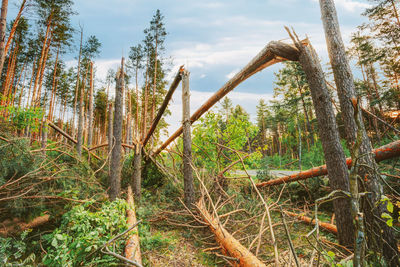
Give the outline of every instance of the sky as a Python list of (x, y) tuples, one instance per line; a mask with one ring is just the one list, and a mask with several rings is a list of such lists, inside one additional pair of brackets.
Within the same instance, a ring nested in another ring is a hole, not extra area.
[[(78, 14), (73, 17), (73, 24), (77, 29), (79, 24), (83, 26), (85, 38), (94, 34), (102, 44), (101, 55), (95, 61), (97, 82), (99, 87), (109, 68), (117, 69), (122, 55), (127, 57), (130, 47), (138, 44), (144, 39), (143, 31), (147, 26), (158, 8), (165, 17), (165, 26), (168, 33), (165, 43), (166, 50), (162, 56), (170, 60), (169, 79), (173, 77), (178, 67), (183, 64), (190, 72), (191, 107), (192, 113), (210, 96), (244, 66), (270, 41), (283, 40), (289, 42), (284, 26), (293, 27), (300, 37), (308, 36), (324, 64), (328, 59), (318, 0), (196, 0), (75, 0), (74, 9)], [(267, 100), (272, 98), (274, 74), (283, 65), (277, 64), (258, 73), (241, 84), (228, 95), (234, 105), (240, 104), (248, 111), (253, 121), (256, 117), (256, 105), (261, 98)], [(352, 32), (367, 19), (360, 15), (369, 5), (366, 0), (335, 0), (344, 43), (348, 43)], [(181, 97), (180, 90), (176, 90), (170, 109), (173, 115), (167, 118), (169, 125), (169, 134), (179, 127), (181, 115)], [(70, 67), (76, 65), (75, 54), (65, 56)], [(10, 6), (9, 17), (17, 12), (17, 7)], [(75, 33), (78, 44), (79, 33)]]

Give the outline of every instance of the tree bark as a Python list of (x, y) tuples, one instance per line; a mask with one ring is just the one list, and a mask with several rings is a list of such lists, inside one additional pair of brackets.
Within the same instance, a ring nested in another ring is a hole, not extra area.
[(83, 81), (83, 83), (81, 86), (79, 101), (79, 105), (78, 107), (79, 111), (78, 116), (78, 126), (77, 141), (76, 148), (78, 156), (80, 157), (82, 153), (83, 135), (84, 114), (84, 102), (83, 104), (84, 96), (84, 82), (86, 81)]
[(74, 100), (73, 112), (72, 127), (72, 137), (74, 137), (75, 133), (75, 120), (76, 114), (77, 100), (79, 87), (80, 75), (81, 56), (82, 52), (83, 33), (83, 29), (81, 27), (81, 29), (80, 48), (79, 53), (77, 71), (77, 77), (75, 89)]
[[(3, 64), (6, 56), (5, 51), (5, 43), (6, 27), (6, 23), (8, 7), (8, 0), (2, 0), (1, 12), (0, 17), (0, 62), (3, 62)], [(2, 64), (0, 70), (1, 72), (3, 68), (3, 66)]]
[(122, 58), (121, 63), (121, 69), (117, 75), (115, 97), (114, 119), (113, 124), (113, 139), (114, 139), (110, 165), (110, 187), (109, 196), (111, 200), (115, 200), (120, 194), (121, 186), (121, 167), (122, 145), (123, 107), (124, 81), (124, 58)]
[(89, 95), (88, 120), (88, 137), (87, 144), (88, 148), (90, 148), (92, 144), (93, 130), (93, 96), (94, 92), (93, 83), (93, 62), (90, 62), (90, 70), (91, 68), (90, 77), (90, 88)]
[(182, 121), (183, 135), (183, 165), (184, 187), (184, 200), (185, 204), (188, 208), (192, 208), (194, 201), (195, 196), (194, 195), (193, 175), (192, 164), (192, 152), (191, 133), (190, 110), (190, 100), (189, 77), (190, 73), (186, 70), (183, 70), (182, 74), (182, 97), (183, 117)]
[[(298, 40), (293, 39), (300, 52), (299, 61), (306, 75), (309, 85), (319, 127), (319, 133), (325, 157), (327, 167), (330, 186), (333, 190), (341, 190), (349, 193), (349, 176), (346, 163), (344, 151), (341, 145), (333, 107), (331, 101), (330, 95), (326, 84), (324, 74), (316, 53), (310, 44), (304, 45)], [(338, 236), (340, 244), (347, 246), (353, 246), (354, 228), (350, 211), (350, 201), (346, 198), (338, 198), (333, 200), (334, 212), (335, 211), (338, 230)]]
[(108, 153), (110, 156), (112, 149), (113, 145), (113, 127), (112, 129), (113, 121), (113, 104), (111, 101), (108, 106), (108, 135), (107, 133), (108, 141)]
[(141, 170), (142, 152), (142, 148), (140, 143), (137, 143), (135, 148), (133, 162), (133, 168), (134, 168), (132, 180), (132, 184), (136, 201), (140, 201), (141, 195)]
[[(362, 141), (359, 152), (361, 156), (359, 159), (360, 167), (358, 173), (362, 181), (366, 181), (361, 191), (367, 191), (371, 193), (363, 199), (363, 212), (365, 213), (368, 248), (378, 254), (383, 254), (385, 259), (390, 266), (398, 266), (400, 263), (399, 254), (395, 237), (393, 232), (381, 218), (381, 214), (387, 210), (380, 202), (383, 190), (380, 180), (379, 174), (377, 171), (378, 167), (373, 158), (372, 151), (372, 146), (368, 137), (362, 120), (360, 124), (362, 135)], [(345, 128), (347, 144), (350, 148), (356, 141), (358, 128), (354, 116), (354, 109), (351, 100), (357, 98), (352, 74), (342, 39), (335, 7), (333, 0), (320, 0), (320, 5), (326, 40), (335, 81), (337, 88)], [(359, 113), (358, 117), (362, 119), (361, 108), (357, 108)]]

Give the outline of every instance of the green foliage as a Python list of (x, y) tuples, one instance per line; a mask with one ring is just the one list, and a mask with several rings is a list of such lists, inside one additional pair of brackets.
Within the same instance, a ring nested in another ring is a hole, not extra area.
[[(55, 230), (50, 234), (44, 236), (46, 252), (47, 252), (43, 259), (43, 264), (50, 266), (75, 266), (83, 264), (87, 265), (106, 266), (119, 266), (118, 260), (111, 256), (102, 254), (100, 251), (96, 252), (95, 251), (116, 235), (127, 229), (126, 220), (126, 211), (127, 205), (124, 200), (118, 199), (112, 202), (105, 202), (99, 211), (90, 211), (90, 202), (83, 205), (76, 206), (70, 211), (63, 215), (61, 226)], [(124, 239), (120, 239), (115, 242), (115, 252), (123, 255)], [(90, 252), (94, 252), (89, 258)]]
[(18, 130), (22, 130), (29, 126), (31, 132), (38, 132), (40, 125), (41, 120), (43, 116), (43, 112), (41, 108), (29, 107), (31, 108), (20, 108), (12, 106), (0, 106), (0, 113), (8, 114), (8, 119), (14, 126)]
[(5, 267), (20, 266), (35, 266), (35, 261), (36, 257), (33, 253), (26, 257), (27, 247), (26, 240), (25, 240), (29, 232), (26, 231), (21, 234), (19, 238), (8, 237), (6, 238), (0, 237), (0, 265)]
[[(236, 154), (232, 149), (249, 153), (253, 152), (253, 146), (251, 142), (258, 134), (258, 127), (249, 121), (249, 116), (239, 104), (234, 109), (229, 103), (229, 101), (224, 101), (222, 108), (219, 112), (211, 111), (206, 113), (204, 117), (200, 119), (201, 123), (197, 124), (193, 128), (193, 139), (192, 137), (194, 159), (196, 166), (204, 168), (216, 170), (224, 168), (233, 161), (239, 159)], [(253, 168), (257, 167), (261, 156), (261, 152), (257, 152), (244, 161), (247, 167)], [(242, 167), (239, 163), (236, 167)], [(218, 147), (218, 144), (223, 145)]]

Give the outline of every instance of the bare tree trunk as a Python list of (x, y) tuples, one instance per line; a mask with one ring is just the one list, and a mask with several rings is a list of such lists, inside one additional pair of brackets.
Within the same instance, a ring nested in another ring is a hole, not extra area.
[[(304, 45), (298, 40), (293, 39), (297, 47), (300, 51), (299, 61), (306, 75), (309, 85), (319, 127), (319, 133), (325, 157), (327, 167), (330, 186), (333, 190), (341, 190), (349, 193), (349, 176), (347, 168), (345, 155), (341, 144), (333, 107), (331, 102), (331, 98), (326, 84), (324, 74), (317, 55), (311, 45)], [(354, 239), (354, 228), (352, 218), (350, 211), (350, 200), (346, 198), (338, 198), (333, 201), (334, 210), (336, 217), (338, 231), (339, 243), (346, 246), (352, 246)]]
[(93, 128), (93, 95), (94, 91), (93, 84), (93, 62), (91, 62), (90, 65), (91, 70), (90, 75), (90, 87), (89, 96), (88, 121), (88, 133), (87, 146), (89, 149), (92, 144)]
[(1, 64), (0, 72), (2, 71), (4, 62), (6, 56), (5, 49), (5, 43), (6, 27), (6, 23), (8, 7), (8, 0), (2, 0), (1, 12), (0, 17), (0, 62), (3, 62), (2, 66)]
[(133, 168), (134, 168), (132, 182), (134, 191), (135, 199), (136, 201), (140, 201), (141, 195), (141, 171), (142, 151), (142, 147), (140, 143), (137, 143), (136, 146), (134, 154), (133, 163)]
[(115, 106), (113, 126), (113, 133), (114, 139), (110, 165), (110, 187), (109, 196), (111, 200), (115, 199), (120, 195), (121, 185), (121, 167), (122, 145), (123, 107), (124, 80), (124, 58), (122, 58), (121, 63), (121, 68), (118, 74), (117, 74), (115, 98)]
[(83, 83), (81, 86), (80, 94), (79, 99), (79, 103), (78, 124), (77, 143), (76, 145), (77, 153), (80, 157), (82, 152), (83, 137), (83, 133), (84, 115), (84, 102), (83, 104), (84, 96), (84, 82), (86, 81), (83, 81)]
[(81, 58), (82, 50), (83, 33), (83, 29), (81, 28), (80, 48), (79, 53), (78, 62), (77, 73), (77, 77), (75, 89), (74, 104), (73, 110), (72, 129), (72, 137), (76, 136), (75, 135), (75, 120), (76, 114), (77, 100), (79, 87), (79, 83), (80, 77), (79, 79), (80, 73)]
[(113, 121), (113, 103), (111, 102), (109, 103), (108, 112), (108, 154), (110, 155), (112, 149), (113, 139), (113, 127), (112, 129)]
[(190, 100), (189, 77), (190, 73), (185, 69), (182, 73), (182, 96), (183, 118), (182, 122), (183, 128), (183, 165), (184, 187), (184, 199), (185, 205), (189, 208), (191, 208), (195, 201), (193, 180), (192, 159), (192, 152), (191, 133), (190, 110)]
[(53, 108), (55, 97), (56, 99), (56, 82), (57, 70), (58, 58), (59, 54), (60, 44), (58, 46), (56, 58), (54, 68), (53, 75), (52, 88), (52, 92), (49, 107), (48, 119), (51, 121), (53, 119), (52, 117), (54, 106)]
[[(1, 75), (3, 68), (6, 54), (7, 54), (9, 46), (10, 46), (11, 42), (13, 39), (16, 29), (18, 25), (23, 11), (26, 3), (26, 0), (23, 0), (19, 11), (15, 19), (6, 44), (4, 48), (5, 35), (4, 37), (4, 41), (1, 41), (0, 44), (0, 50), (1, 48), (0, 57), (0, 75)], [(2, 6), (1, 19), (1, 23), (3, 22), (2, 20), (3, 12), (3, 8)], [(4, 3), (4, 2), (8, 2), (8, 0), (3, 0), (3, 5)], [(2, 23), (1, 25), (0, 27), (2, 27)]]
[[(366, 235), (369, 249), (379, 254), (383, 254), (385, 259), (390, 266), (399, 266), (400, 262), (396, 239), (393, 232), (381, 218), (381, 214), (387, 210), (381, 202), (381, 198), (383, 190), (380, 180), (381, 178), (378, 172), (378, 167), (372, 156), (372, 146), (368, 137), (362, 120), (360, 119), (360, 124), (362, 135), (362, 144), (360, 145), (359, 154), (362, 155), (359, 159), (360, 167), (358, 173), (362, 181), (366, 181), (361, 191), (367, 191), (371, 193), (368, 197), (363, 198), (363, 210), (366, 220), (365, 224), (367, 233)], [(357, 99), (352, 73), (347, 58), (339, 27), (335, 6), (333, 0), (320, 0), (320, 4), (322, 17), (329, 54), (339, 98), (345, 129), (348, 146), (351, 147), (356, 141), (358, 128), (354, 116), (354, 110), (351, 99)], [(362, 118), (361, 108), (357, 108), (359, 113), (358, 117)]]

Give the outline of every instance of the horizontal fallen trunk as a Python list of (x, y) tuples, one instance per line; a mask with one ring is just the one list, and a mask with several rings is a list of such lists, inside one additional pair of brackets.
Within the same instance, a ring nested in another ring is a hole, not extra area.
[[(284, 211), (285, 214), (289, 216), (294, 217), (306, 223), (315, 225), (315, 219), (295, 213), (287, 211)], [(337, 234), (337, 229), (336, 225), (319, 221), (318, 222), (319, 227), (332, 233)]]
[[(321, 176), (329, 174), (328, 173), (326, 165), (321, 166), (317, 167), (304, 171), (290, 175), (260, 183), (257, 184), (257, 187), (264, 187), (282, 184), (284, 183), (288, 183), (301, 180), (305, 180), (311, 178)], [(395, 158), (400, 156), (400, 140), (399, 140), (373, 150), (375, 157), (376, 162), (380, 162), (387, 159)], [(352, 163), (352, 159), (347, 157), (346, 162), (347, 166), (350, 168)]]
[[(272, 41), (258, 54), (240, 71), (232, 78), (227, 82), (212, 96), (190, 117), (191, 123), (195, 122), (215, 104), (242, 82), (263, 69), (276, 63), (288, 60), (297, 61), (299, 56), (299, 51), (294, 46), (280, 42)], [(168, 138), (153, 155), (157, 155), (178, 137), (182, 134), (183, 129), (181, 126), (177, 131)]]
[[(128, 234), (128, 236), (125, 248), (125, 257), (130, 260), (134, 261), (140, 264), (142, 264), (141, 252), (140, 250), (139, 235), (138, 228), (136, 225)], [(137, 224), (136, 214), (134, 201), (133, 199), (133, 195), (131, 186), (128, 186), (127, 197), (127, 202), (128, 206), (127, 211), (127, 223), (128, 229), (136, 224)]]
[(0, 236), (7, 237), (7, 236), (20, 233), (28, 229), (30, 229), (38, 227), (48, 222), (50, 218), (50, 215), (45, 215), (37, 217), (30, 222), (28, 223), (24, 222), (20, 222), (19, 220), (15, 221), (15, 220), (10, 223), (1, 223), (4, 225), (0, 225)]
[(214, 234), (218, 243), (228, 255), (237, 259), (238, 266), (250, 267), (257, 266), (267, 266), (262, 262), (253, 254), (242, 245), (229, 233), (223, 228), (216, 218), (212, 217), (205, 207), (203, 198), (197, 203), (197, 207), (202, 217), (209, 227)]

